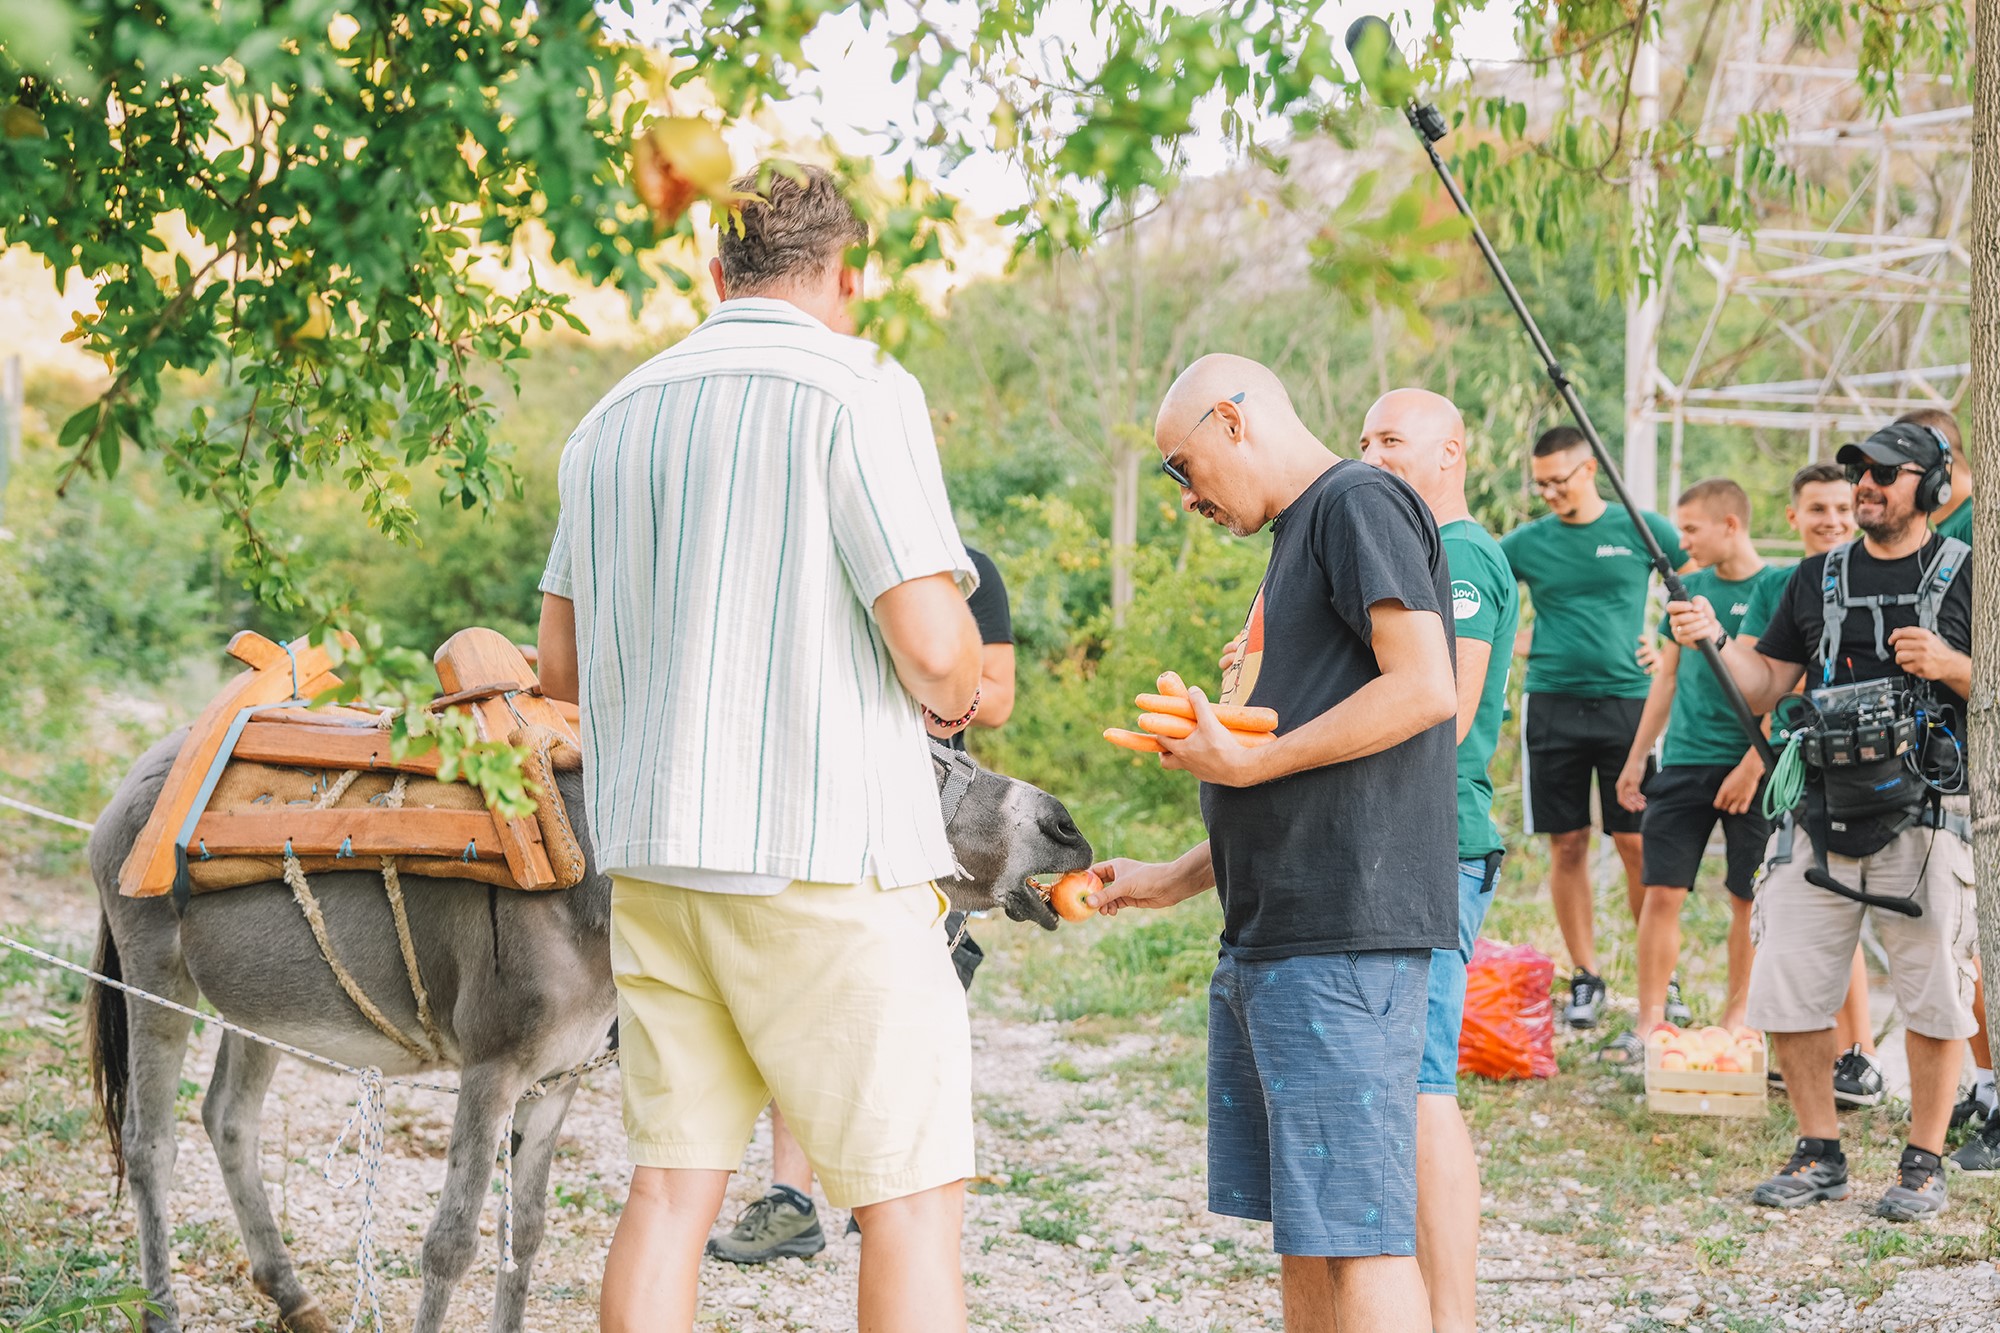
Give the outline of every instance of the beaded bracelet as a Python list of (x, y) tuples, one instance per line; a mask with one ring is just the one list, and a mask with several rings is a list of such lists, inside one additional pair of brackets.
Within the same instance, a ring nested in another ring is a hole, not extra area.
[(975, 694), (971, 705), (963, 715), (956, 719), (946, 719), (941, 717), (926, 706), (921, 706), (925, 718), (931, 725), (944, 730), (956, 730), (968, 725), (978, 711), (980, 700), (979, 690), (975, 689)]

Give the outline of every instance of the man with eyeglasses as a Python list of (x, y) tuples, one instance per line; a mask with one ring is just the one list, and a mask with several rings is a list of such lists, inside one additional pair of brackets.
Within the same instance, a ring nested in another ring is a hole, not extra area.
[[(1574, 970), (1564, 1020), (1575, 1029), (1596, 1027), (1607, 996), (1595, 949), (1593, 894), (1588, 865), (1591, 783), (1595, 773), (1602, 831), (1612, 839), (1625, 869), (1628, 907), (1636, 924), (1644, 901), (1641, 815), (1620, 805), (1616, 786), (1641, 720), (1651, 680), (1634, 655), (1646, 629), (1647, 592), (1654, 568), (1625, 508), (1609, 506), (1596, 489), (1598, 465), (1581, 430), (1560, 425), (1543, 433), (1533, 447), (1530, 469), (1534, 488), (1550, 513), (1503, 536), (1500, 547), (1532, 600), (1533, 614), (1521, 729), (1524, 749), (1522, 800), (1525, 831), (1550, 837), (1550, 897)], [(1672, 522), (1648, 510), (1643, 518), (1676, 567), (1687, 560)], [(1681, 1023), (1688, 1018), (1676, 980), (1669, 983), (1668, 1018)]]
[[(1835, 1017), (1847, 989), (1850, 961), (1867, 913), (1888, 957), (1891, 983), (1903, 1016), (1910, 1077), (1910, 1129), (1897, 1177), (1871, 1211), (1892, 1222), (1927, 1219), (1947, 1206), (1942, 1153), (1967, 1039), (1974, 1032), (1972, 930), (1966, 917), (1972, 874), (1966, 797), (1962, 794), (1964, 721), (1971, 684), (1971, 576), (1964, 544), (1931, 532), (1927, 520), (1944, 498), (1949, 472), (1949, 443), (1929, 428), (1898, 422), (1835, 455), (1855, 484), (1855, 515), (1863, 539), (1801, 561), (1755, 645), (1731, 638), (1721, 655), (1753, 711), (1766, 712), (1804, 678), (1810, 691), (1828, 689), (1813, 706), (1837, 707), (1833, 690), (1860, 682), (1891, 681), (1899, 701), (1916, 700), (1919, 728), (1911, 755), (1853, 753), (1874, 768), (1831, 758), (1808, 767), (1803, 816), (1788, 857), (1781, 843), (1756, 893), (1752, 931), (1760, 950), (1751, 979), (1747, 1022), (1773, 1036), (1800, 1134), (1789, 1162), (1752, 1194), (1754, 1204), (1791, 1209), (1848, 1197), (1850, 1187), (1834, 1103)], [(1669, 605), (1674, 638), (1686, 648), (1720, 638), (1720, 625), (1706, 598)], [(1822, 866), (1835, 882), (1915, 904), (1922, 914), (1904, 915), (1838, 895), (1807, 877)], [(1884, 789), (1908, 795), (1889, 802), (1871, 800)], [(1850, 725), (1838, 711), (1829, 725)]]
[(1163, 764), (1198, 777), (1208, 840), (1171, 863), (1106, 862), (1093, 906), (1165, 908), (1216, 887), (1224, 922), (1209, 1007), (1209, 1209), (1270, 1223), (1281, 1262), (1285, 1327), (1303, 1333), (1350, 1329), (1419, 1333), (1433, 1327), (1416, 1253), (1417, 1096), (1432, 951), (1459, 947), (1457, 787), (1451, 579), (1437, 525), (1419, 492), (1390, 472), (1334, 456), (1297, 417), (1282, 383), (1266, 367), (1237, 356), (1206, 356), (1187, 369), (1169, 390), (1155, 423), (1163, 470), (1181, 489), (1183, 506), (1243, 536), (1272, 526), (1271, 561), (1249, 612), (1243, 653), (1223, 677), (1222, 702), (1272, 707), (1280, 717), (1277, 740), (1259, 748), (1242, 747), (1218, 722), (1202, 690), (1190, 690), (1198, 727), (1185, 741), (1163, 741)]

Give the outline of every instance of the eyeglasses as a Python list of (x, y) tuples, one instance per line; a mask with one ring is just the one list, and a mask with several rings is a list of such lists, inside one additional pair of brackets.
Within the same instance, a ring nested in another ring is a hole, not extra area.
[(1587, 458), (1559, 478), (1532, 481), (1531, 485), (1533, 490), (1539, 493), (1549, 493), (1559, 490), (1566, 485), (1594, 460)]
[(1922, 475), (1925, 469), (1889, 463), (1877, 463), (1857, 464), (1844, 464), (1844, 471), (1849, 483), (1858, 485), (1863, 476), (1870, 478), (1878, 488), (1886, 489), (1895, 486), (1901, 474)]
[[(1211, 406), (1190, 428), (1173, 449), (1163, 459), (1160, 465), (1162, 473), (1182, 488), (1188, 490), (1194, 489), (1185, 471), (1174, 464), (1173, 460), (1179, 453), (1193, 433), (1216, 411), (1215, 406)], [(1231, 403), (1239, 405), (1246, 399), (1247, 391), (1239, 391), (1226, 400)]]

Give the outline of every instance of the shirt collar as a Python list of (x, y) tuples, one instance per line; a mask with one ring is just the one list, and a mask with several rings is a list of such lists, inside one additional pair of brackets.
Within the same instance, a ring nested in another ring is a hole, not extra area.
[(740, 297), (721, 302), (703, 323), (710, 324), (741, 322), (770, 323), (784, 323), (825, 332), (830, 331), (823, 323), (791, 303), (781, 299), (760, 297)]

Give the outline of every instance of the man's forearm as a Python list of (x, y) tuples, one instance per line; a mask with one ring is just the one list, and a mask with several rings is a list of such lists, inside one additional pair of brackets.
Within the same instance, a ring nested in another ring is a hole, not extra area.
[(1181, 891), (1180, 900), (1184, 901), (1214, 887), (1216, 882), (1211, 854), (1210, 840), (1205, 840), (1171, 863), (1171, 874), (1174, 882)]
[(1939, 676), (1938, 683), (1962, 698), (1970, 698), (1972, 691), (1972, 660), (1970, 655), (1954, 651), (1949, 669)]
[[(1767, 657), (1749, 643), (1731, 637), (1721, 649), (1722, 662), (1755, 714), (1766, 714), (1796, 682), (1803, 668)], [(1710, 670), (1704, 658), (1700, 669)], [(1698, 649), (1688, 648), (1683, 651), (1699, 653)]]
[(1641, 720), (1628, 755), (1628, 763), (1631, 756), (1644, 755), (1652, 750), (1667, 726), (1677, 688), (1677, 678), (1667, 663), (1663, 663), (1660, 673), (1654, 679), (1643, 708)]
[(1437, 682), (1427, 680), (1417, 686), (1397, 672), (1380, 675), (1324, 714), (1256, 751), (1260, 783), (1332, 764), (1351, 761), (1392, 748), (1442, 722), (1453, 720), (1456, 712), (1455, 685), (1447, 679), (1440, 690)]

